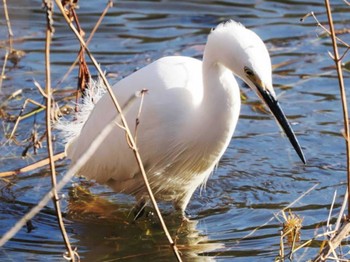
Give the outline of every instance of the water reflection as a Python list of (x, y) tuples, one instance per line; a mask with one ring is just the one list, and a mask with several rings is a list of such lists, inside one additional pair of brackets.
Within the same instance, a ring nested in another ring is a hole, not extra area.
[[(132, 203), (112, 202), (105, 198), (91, 194), (85, 187), (76, 186), (71, 191), (68, 206), (68, 214), (67, 218), (75, 223), (73, 236), (84, 249), (79, 251), (84, 260), (91, 261), (111, 261), (129, 259), (134, 260), (141, 259), (145, 256), (151, 256), (158, 259), (166, 259), (172, 256), (172, 252), (158, 221), (151, 208), (147, 206), (143, 216), (135, 221), (134, 216)], [(173, 213), (167, 213), (164, 217), (165, 222), (181, 254), (185, 261), (212, 261), (213, 259), (208, 253), (224, 248), (223, 244), (209, 241), (208, 237), (204, 233), (197, 229), (198, 220), (182, 220), (181, 217)]]

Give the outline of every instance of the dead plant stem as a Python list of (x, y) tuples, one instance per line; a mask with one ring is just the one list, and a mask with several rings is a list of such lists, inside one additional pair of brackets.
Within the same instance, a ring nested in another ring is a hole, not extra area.
[(64, 8), (59, 0), (55, 0), (55, 1), (66, 21), (69, 26), (75, 34), (78, 39), (80, 43), (84, 48), (101, 77), (113, 102), (120, 117), (122, 125), (126, 133), (128, 139), (132, 147), (130, 148), (132, 149), (139, 167), (147, 189), (149, 195), (154, 208), (159, 219), (165, 234), (174, 253), (178, 261), (182, 261), (178, 249), (175, 244), (171, 236), (163, 219), (154, 196), (151, 188), (148, 182), (147, 176), (143, 165), (141, 157), (138, 150), (132, 134), (126, 120), (121, 107), (114, 94), (112, 89), (107, 80), (103, 72), (95, 59), (90, 52), (84, 41), (77, 30), (71, 22), (65, 12)]
[[(89, 84), (91, 77), (85, 58), (85, 49), (81, 45), (78, 56), (79, 60), (78, 80), (77, 82), (76, 103), (75, 111), (78, 112), (78, 106), (79, 102), (80, 94), (84, 94), (85, 89), (89, 86)], [(83, 38), (85, 34), (81, 27), (80, 24), (77, 13), (76, 13), (74, 5), (70, 5), (70, 12), (75, 22), (78, 31), (82, 39)]]
[[(331, 36), (331, 32), (324, 26), (321, 24), (314, 13), (315, 12), (311, 12), (309, 13), (300, 20), (304, 20), (307, 17), (311, 15), (314, 19), (319, 27), (320, 27), (330, 36)], [(350, 48), (350, 45), (340, 38), (336, 36), (336, 38), (339, 42), (345, 46), (345, 47)]]
[(13, 34), (12, 30), (9, 16), (8, 11), (7, 4), (6, 0), (3, 0), (4, 12), (7, 25), (8, 30), (9, 44), (9, 53), (11, 53), (13, 49)]
[[(343, 113), (344, 125), (346, 149), (347, 165), (347, 189), (349, 192), (350, 186), (350, 141), (349, 124), (347, 104), (346, 94), (343, 77), (341, 65), (341, 61), (339, 58), (339, 56), (337, 44), (334, 27), (330, 5), (329, 0), (325, 0), (325, 4), (327, 11), (328, 21), (329, 23), (331, 36), (334, 55), (334, 61), (336, 65), (338, 77), (338, 81), (341, 95), (342, 107)], [(348, 219), (350, 216), (350, 202), (348, 199)]]
[[(107, 13), (110, 8), (113, 7), (113, 2), (112, 0), (108, 0), (108, 2), (105, 9), (103, 11), (97, 22), (91, 32), (86, 42), (87, 46), (90, 43), (94, 35), (101, 23), (103, 19)], [(58, 87), (68, 76), (79, 61), (79, 54), (76, 59), (62, 78), (57, 84)]]
[[(341, 59), (339, 56), (337, 44), (337, 39), (335, 33), (333, 20), (329, 0), (325, 0), (325, 4), (327, 12), (328, 20), (334, 55), (333, 59), (336, 65), (337, 72), (338, 76), (338, 80), (341, 96), (342, 105), (344, 122), (344, 132), (346, 145), (347, 161), (347, 192), (349, 192), (350, 184), (350, 144), (349, 146), (350, 141), (349, 126), (347, 105), (345, 88), (344, 83), (341, 65)], [(319, 254), (313, 261), (324, 261), (328, 259), (331, 253), (333, 253), (337, 261), (338, 261), (335, 251), (336, 248), (340, 245), (342, 240), (349, 234), (350, 230), (350, 225), (349, 221), (350, 215), (350, 202), (348, 198), (348, 215), (343, 227), (339, 229), (336, 233), (326, 244)], [(336, 223), (338, 224), (339, 219)], [(349, 194), (346, 195), (349, 197)]]
[(346, 237), (347, 237), (349, 232), (350, 232), (350, 223), (348, 222), (346, 222), (343, 226), (331, 240), (327, 241), (327, 243), (318, 256), (313, 260), (312, 261), (316, 262), (325, 261), (334, 250), (340, 245), (342, 240)]
[[(47, 107), (33, 100), (28, 98), (25, 101), (18, 116), (17, 117), (16, 121), (11, 133), (8, 138), (8, 140), (12, 139), (14, 136), (20, 121), (38, 113), (43, 110)], [(39, 107), (37, 109), (32, 111), (25, 115), (23, 115), (23, 113), (28, 103), (31, 103)], [(43, 96), (46, 97), (46, 96), (47, 95)]]
[[(22, 173), (31, 171), (37, 169), (41, 167), (49, 164), (49, 158), (45, 158), (29, 165), (13, 170), (2, 172), (0, 172), (0, 178), (2, 178), (15, 175)], [(64, 158), (65, 158), (65, 152), (61, 152), (53, 156), (53, 159), (55, 162)]]
[(59, 226), (67, 251), (69, 259), (74, 262), (75, 260), (75, 255), (70, 243), (64, 224), (57, 189), (57, 184), (55, 167), (53, 153), (53, 147), (51, 129), (51, 113), (52, 103), (51, 84), (50, 61), (50, 52), (52, 29), (52, 21), (49, 20), (52, 16), (53, 8), (53, 4), (52, 0), (50, 0), (45, 3), (46, 5), (47, 24), (46, 33), (45, 58), (46, 78), (46, 119), (47, 145), (50, 167), (51, 173), (51, 177), (53, 193), (52, 198), (55, 208)]
[(9, 53), (10, 55), (13, 49), (13, 33), (11, 27), (11, 25), (8, 12), (7, 4), (6, 0), (3, 0), (3, 4), (5, 17), (7, 25), (8, 30), (9, 46), (9, 50), (7, 50), (4, 58), (4, 62), (2, 70), (0, 77), (0, 92), (1, 94), (3, 79), (5, 79), (5, 71)]
[(345, 194), (341, 208), (339, 212), (339, 213), (335, 226), (334, 230), (337, 231), (338, 231), (345, 215), (344, 215), (348, 200), (348, 195), (349, 191), (347, 190)]

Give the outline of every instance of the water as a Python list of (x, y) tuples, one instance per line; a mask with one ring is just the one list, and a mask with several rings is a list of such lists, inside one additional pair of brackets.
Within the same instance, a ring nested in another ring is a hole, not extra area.
[[(321, 22), (326, 25), (325, 9), (319, 1), (211, 1), (119, 1), (108, 13), (90, 44), (91, 51), (107, 73), (112, 83), (154, 60), (165, 55), (178, 54), (200, 58), (209, 30), (220, 22), (231, 18), (241, 22), (259, 34), (268, 46), (274, 65), (281, 65), (274, 70), (274, 85), (280, 101), (297, 134), (308, 161), (306, 166), (302, 165), (288, 141), (282, 137), (273, 119), (259, 110), (256, 94), (246, 88), (242, 89), (247, 98), (242, 107), (240, 120), (233, 139), (218, 168), (208, 182), (205, 191), (196, 192), (187, 210), (191, 223), (182, 227), (178, 242), (185, 258), (189, 261), (211, 259), (219, 261), (272, 261), (278, 254), (282, 222), (272, 218), (278, 212), (315, 185), (313, 190), (294, 205), (292, 210), (303, 219), (302, 242), (311, 238), (316, 234), (323, 232), (334, 193), (336, 190), (335, 216), (339, 210), (345, 189), (345, 147), (341, 132), (343, 128), (340, 99), (334, 67), (327, 54), (331, 49), (330, 40), (322, 36), (323, 32), (311, 17), (302, 23), (298, 20), (308, 12), (314, 11)], [(88, 187), (97, 197), (91, 205), (91, 197), (79, 195), (78, 200), (70, 195), (74, 194), (73, 184), (69, 184), (62, 192), (66, 226), (72, 243), (84, 261), (166, 261), (174, 259), (156, 219), (151, 216), (134, 224), (128, 215), (134, 203), (131, 197), (113, 194), (107, 187), (95, 185)], [(0, 96), (3, 111), (10, 115), (17, 115), (26, 98), (43, 102), (33, 83), (33, 78), (44, 86), (44, 62), (45, 20), (40, 1), (24, 1), (12, 0), (8, 4), (15, 40), (14, 47), (27, 53), (16, 66), (9, 63)], [(25, 227), (0, 250), (1, 261), (22, 261), (63, 260), (64, 247), (51, 203), (31, 221), (35, 228), (29, 233)], [(48, 168), (41, 168), (6, 180), (0, 180), (0, 235), (4, 233), (33, 206), (51, 188)], [(5, 137), (14, 125), (2, 116), (0, 137), (1, 145), (0, 170), (12, 170), (44, 157), (47, 151), (41, 148), (35, 156), (31, 148), (26, 158), (21, 157), (35, 120), (40, 135), (44, 127), (44, 113), (22, 121), (16, 133), (17, 143), (8, 144)], [(54, 87), (76, 58), (79, 45), (61, 17), (57, 12), (54, 16), (56, 30), (52, 45), (52, 78)], [(90, 33), (107, 1), (82, 1), (78, 12), (81, 24), (85, 31)], [(335, 21), (339, 30), (349, 25), (348, 7), (340, 2), (333, 5)], [(173, 234), (179, 229), (179, 222), (169, 207), (163, 206), (165, 218)], [(310, 248), (297, 252), (295, 260), (303, 261), (314, 256), (319, 248), (315, 242)], [(71, 90), (76, 87), (76, 70), (60, 85), (60, 89)], [(0, 22), (0, 39), (5, 40), (7, 36), (5, 20), (2, 15)], [(60, 177), (66, 172), (68, 163), (64, 160), (58, 163), (58, 172)], [(21, 94), (4, 104), (5, 99), (16, 90), (22, 90)], [(0, 52), (3, 57), (6, 51), (4, 41), (0, 41)], [(78, 208), (96, 207), (88, 215)], [(61, 151), (64, 145), (56, 141), (54, 150)], [(350, 43), (349, 35), (344, 33), (341, 38)], [(349, 73), (345, 71), (345, 84), (349, 84)], [(84, 183), (76, 177), (73, 183)], [(92, 75), (97, 72), (91, 67)], [(186, 229), (193, 235), (185, 234)], [(29, 105), (27, 111), (35, 107)]]

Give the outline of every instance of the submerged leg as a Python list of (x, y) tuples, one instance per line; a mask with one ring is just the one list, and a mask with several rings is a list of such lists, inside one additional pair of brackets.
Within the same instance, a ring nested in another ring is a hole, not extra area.
[(145, 200), (145, 198), (141, 198), (133, 209), (134, 209), (134, 221), (135, 221), (144, 215), (146, 204), (147, 206), (148, 201)]

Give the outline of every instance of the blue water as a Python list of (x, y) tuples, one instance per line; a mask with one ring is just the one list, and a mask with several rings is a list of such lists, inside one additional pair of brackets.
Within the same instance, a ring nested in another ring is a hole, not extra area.
[[(291, 122), (306, 155), (307, 165), (302, 164), (270, 115), (259, 110), (257, 96), (248, 88), (241, 88), (247, 99), (243, 102), (240, 119), (232, 141), (216, 171), (209, 180), (205, 190), (196, 192), (186, 210), (192, 222), (186, 229), (194, 235), (182, 234), (179, 240), (185, 260), (250, 261), (272, 261), (278, 254), (283, 218), (277, 213), (315, 185), (313, 190), (292, 206), (292, 210), (304, 220), (300, 241), (305, 241), (324, 231), (334, 192), (337, 191), (334, 214), (336, 218), (345, 190), (345, 144), (341, 133), (343, 128), (340, 98), (334, 65), (326, 52), (331, 51), (330, 41), (310, 16), (302, 24), (299, 19), (312, 10), (322, 23), (326, 24), (326, 14), (322, 1), (194, 1), (118, 1), (106, 16), (89, 46), (112, 83), (154, 60), (163, 56), (177, 54), (200, 58), (210, 29), (219, 23), (231, 19), (239, 21), (259, 34), (269, 49), (275, 69), (273, 74), (274, 86), (282, 106)], [(134, 204), (132, 197), (115, 194), (105, 187), (94, 184), (88, 188), (97, 196), (108, 201), (105, 215), (74, 212), (70, 195), (75, 185), (83, 183), (82, 179), (76, 178), (60, 192), (67, 230), (72, 244), (77, 250), (83, 261), (166, 261), (175, 259), (154, 216), (133, 223), (128, 215)], [(44, 67), (45, 19), (40, 1), (25, 1), (11, 0), (8, 4), (15, 40), (14, 47), (27, 53), (16, 65), (8, 63), (0, 97), (1, 109), (11, 116), (17, 116), (25, 100), (29, 98), (44, 103), (33, 83), (33, 78), (44, 87), (45, 75)], [(65, 250), (51, 203), (31, 221), (35, 229), (28, 233), (25, 227), (0, 250), (0, 261), (34, 261), (61, 260)], [(19, 219), (51, 188), (48, 168), (44, 167), (18, 176), (0, 180), (0, 235), (4, 234)], [(6, 135), (12, 131), (13, 123), (2, 115), (0, 134), (1, 150), (0, 171), (13, 170), (46, 156), (46, 148), (39, 149), (36, 156), (31, 148), (26, 158), (21, 157), (35, 121), (40, 136), (44, 129), (44, 112), (21, 122), (16, 133), (16, 142), (7, 143)], [(52, 81), (54, 88), (75, 59), (80, 46), (55, 8), (55, 32), (52, 45)], [(88, 35), (106, 5), (106, 1), (89, 1), (80, 1), (78, 12), (81, 25)], [(348, 7), (340, 1), (333, 5), (337, 29), (342, 29), (349, 24)], [(170, 208), (166, 206), (162, 209), (173, 236), (179, 227), (179, 221), (172, 213)], [(295, 254), (295, 261), (306, 261), (317, 253), (318, 247), (316, 242), (311, 248), (303, 249)], [(5, 56), (7, 33), (5, 20), (1, 14), (0, 25), (0, 57)], [(76, 68), (57, 90), (75, 90), (77, 74)], [(68, 160), (58, 162), (59, 178), (67, 172)], [(8, 96), (18, 89), (22, 93), (4, 104)], [(64, 147), (58, 135), (54, 150), (59, 151)], [(345, 84), (349, 85), (349, 72), (344, 72)], [(349, 43), (349, 33), (340, 36)], [(62, 99), (58, 104), (63, 105), (68, 102)], [(26, 112), (36, 107), (29, 105)], [(91, 67), (92, 75), (97, 72)]]

